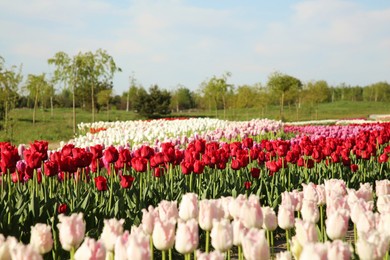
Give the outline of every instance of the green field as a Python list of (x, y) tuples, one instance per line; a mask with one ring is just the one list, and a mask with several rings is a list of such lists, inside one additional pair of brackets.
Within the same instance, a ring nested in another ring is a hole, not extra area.
[[(56, 147), (60, 141), (65, 141), (73, 138), (72, 115), (72, 109), (57, 108), (53, 110), (53, 116), (50, 110), (41, 110), (37, 111), (35, 126), (32, 122), (33, 109), (15, 109), (11, 111), (8, 131), (2, 129), (0, 133), (0, 141), (9, 141), (16, 145), (22, 143), (28, 144), (35, 140), (48, 140), (52, 147)], [(390, 104), (386, 103), (372, 102), (353, 102), (339, 101), (339, 102), (319, 104), (318, 110), (303, 106), (297, 110), (296, 107), (284, 107), (284, 121), (288, 122), (309, 120), (367, 118), (372, 114), (390, 114)], [(210, 117), (229, 120), (249, 120), (255, 118), (266, 118), (279, 120), (279, 107), (275, 106), (269, 106), (264, 109), (229, 109), (224, 112), (223, 110), (201, 111), (187, 111), (180, 113), (174, 113), (170, 115), (173, 117), (185, 116), (192, 117)], [(133, 112), (114, 110), (108, 112), (104, 111), (96, 114), (95, 121), (107, 121), (145, 119)], [(76, 122), (91, 122), (92, 118), (90, 112), (79, 109), (77, 109)]]

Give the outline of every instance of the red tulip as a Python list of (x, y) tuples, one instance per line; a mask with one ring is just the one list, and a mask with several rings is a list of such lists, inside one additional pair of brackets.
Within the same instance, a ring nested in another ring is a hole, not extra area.
[(193, 170), (193, 166), (192, 163), (186, 162), (184, 161), (180, 164), (182, 173), (185, 175), (191, 174)]
[(379, 156), (378, 161), (380, 163), (386, 163), (388, 161), (389, 157), (387, 153), (383, 153)]
[(238, 170), (242, 167), (241, 166), (240, 160), (234, 159), (233, 159), (231, 163), (231, 168), (234, 170)]
[(249, 190), (251, 186), (251, 182), (247, 181), (245, 182), (244, 183), (245, 189)]
[(158, 178), (164, 175), (165, 171), (165, 168), (157, 167), (159, 168), (154, 168), (153, 175), (153, 176)]
[(26, 149), (25, 151), (24, 149), (23, 155), (27, 164), (30, 168), (36, 169), (40, 167), (43, 160), (44, 155), (41, 153), (37, 151), (34, 151), (30, 149)]
[(64, 156), (72, 156), (72, 150), (75, 146), (72, 144), (67, 144), (62, 148), (61, 152), (63, 157)]
[(242, 141), (243, 147), (250, 149), (253, 147), (253, 139), (251, 138), (244, 138)]
[(96, 189), (97, 187), (98, 191), (106, 191), (108, 188), (107, 184), (107, 180), (106, 178), (102, 176), (99, 176), (94, 178)]
[(113, 146), (110, 146), (104, 150), (103, 155), (103, 156), (105, 160), (108, 164), (113, 163), (114, 163), (118, 160), (119, 156), (119, 153), (117, 149)]
[(195, 174), (199, 174), (203, 173), (204, 167), (205, 169), (205, 165), (202, 161), (196, 160), (193, 165), (193, 171)]
[(275, 173), (279, 171), (280, 168), (278, 164), (276, 163), (278, 162), (272, 161), (267, 161), (265, 164), (267, 168), (268, 168), (271, 173)]
[(1, 171), (2, 171), (4, 175), (9, 169), (9, 172), (14, 172), (17, 163), (20, 159), (17, 148), (8, 143), (5, 145), (0, 146), (0, 163)]
[(146, 172), (147, 168), (147, 164), (148, 162), (146, 158), (140, 157), (135, 157), (131, 159), (131, 164), (134, 170), (138, 172)]
[(120, 183), (121, 187), (126, 189), (131, 187), (133, 182), (136, 179), (133, 176), (129, 175), (121, 175), (121, 179)]
[(93, 159), (101, 158), (103, 155), (103, 149), (102, 145), (98, 144), (94, 146), (92, 146), (91, 145), (90, 150), (93, 156)]
[(359, 168), (357, 164), (352, 164), (351, 163), (350, 168), (352, 172), (356, 172), (358, 169)]
[(151, 147), (147, 146), (142, 146), (139, 150), (141, 158), (142, 157), (147, 159), (151, 159), (149, 158), (154, 155), (154, 151)]
[(44, 164), (44, 174), (48, 177), (58, 176), (57, 175), (59, 170), (59, 166), (57, 162), (55, 161), (46, 161)]
[(195, 151), (199, 153), (203, 153), (202, 154), (205, 152), (206, 142), (204, 139), (197, 139), (197, 141), (196, 139), (194, 143), (195, 147)]
[(250, 172), (251, 172), (252, 177), (257, 179), (258, 177), (259, 179), (260, 173), (260, 169), (258, 168), (251, 168)]
[(60, 214), (66, 214), (67, 210), (67, 204), (63, 203), (62, 203), (58, 205), (57, 212)]
[(48, 153), (48, 142), (43, 140), (38, 140), (40, 141), (35, 140), (34, 143), (30, 144), (30, 149), (34, 151), (40, 152), (43, 156), (42, 160), (47, 160), (48, 156), (47, 151)]

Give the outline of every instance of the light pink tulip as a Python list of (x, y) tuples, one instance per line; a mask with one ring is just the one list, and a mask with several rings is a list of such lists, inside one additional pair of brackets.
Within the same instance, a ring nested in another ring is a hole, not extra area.
[(278, 225), (277, 218), (275, 211), (271, 208), (267, 206), (266, 207), (262, 207), (263, 219), (263, 228), (269, 231), (275, 231)]
[(114, 250), (115, 254), (115, 260), (127, 260), (127, 251), (129, 238), (130, 234), (128, 230), (125, 230), (122, 235), (117, 238), (115, 242)]
[(325, 183), (326, 199), (327, 203), (328, 203), (336, 198), (343, 197), (347, 194), (346, 185), (344, 181), (340, 179), (330, 179), (324, 181)]
[(229, 206), (234, 199), (234, 198), (230, 196), (228, 197), (221, 197), (219, 200), (220, 207), (223, 213), (222, 217), (228, 219), (232, 220), (233, 218), (233, 217), (230, 213)]
[(225, 255), (222, 253), (218, 251), (214, 251), (209, 253), (202, 252), (198, 250), (197, 252), (196, 250), (197, 259), (200, 260), (223, 260), (225, 259)]
[(104, 224), (103, 231), (102, 231), (100, 239), (103, 243), (107, 251), (113, 251), (114, 249), (115, 243), (118, 237), (120, 237), (123, 233), (123, 227), (124, 219), (117, 220), (116, 218), (111, 218), (113, 219), (104, 219)]
[(149, 235), (152, 235), (153, 232), (155, 219), (158, 217), (158, 210), (153, 207), (154, 206), (150, 206), (149, 205), (148, 210), (144, 209), (142, 209), (143, 216), (142, 217), (142, 226), (144, 230), (145, 233)]
[(339, 239), (343, 239), (347, 233), (349, 220), (349, 216), (347, 211), (341, 209), (334, 212), (327, 218), (325, 222), (326, 224), (326, 232), (329, 238), (333, 240)]
[(210, 235), (211, 239), (211, 243), (214, 248), (215, 249), (221, 252), (225, 252), (230, 249), (233, 245), (233, 229), (231, 224), (229, 220), (225, 219), (221, 219), (218, 221), (219, 220), (214, 220), (213, 226)]
[(390, 195), (381, 195), (379, 196), (378, 196), (376, 205), (377, 207), (378, 212), (382, 213), (389, 212), (390, 212)]
[(179, 220), (177, 229), (176, 234), (176, 238), (175, 247), (178, 252), (184, 255), (192, 252), (196, 250), (198, 246), (199, 242), (199, 228), (198, 223), (195, 219), (191, 219), (186, 222)]
[(296, 219), (295, 221), (295, 225), (296, 239), (297, 237), (299, 243), (304, 246), (308, 243), (318, 242), (318, 236), (316, 226), (313, 222), (305, 221), (300, 219)]
[(327, 247), (325, 244), (319, 243), (309, 243), (311, 244), (304, 245), (299, 260), (327, 260)]
[(379, 215), (378, 213), (374, 213), (370, 211), (367, 211), (360, 215), (356, 224), (356, 228), (359, 235), (360, 236), (364, 235), (362, 234), (367, 234), (372, 232), (372, 231), (376, 230), (377, 223), (379, 222)]
[(326, 192), (324, 184), (320, 184), (322, 185), (317, 185), (316, 188), (318, 196), (318, 205), (320, 206), (326, 204)]
[(53, 240), (52, 236), (51, 227), (48, 225), (40, 223), (39, 223), (32, 227), (31, 226), (30, 246), (31, 244), (32, 248), (42, 255), (52, 250), (53, 244)]
[(358, 198), (362, 198), (363, 199), (366, 201), (372, 201), (373, 199), (373, 189), (370, 183), (363, 183), (365, 184), (360, 183), (360, 187), (358, 191), (357, 189), (357, 194)]
[(239, 217), (243, 222), (243, 223), (247, 229), (254, 227), (257, 228), (261, 228), (263, 224), (263, 215), (261, 209), (260, 203), (257, 201), (251, 200), (253, 201), (247, 200), (249, 201), (244, 202), (241, 207)]
[(106, 251), (103, 242), (99, 241), (96, 241), (96, 240), (92, 238), (86, 237), (81, 245), (77, 250), (74, 256), (75, 260), (105, 260), (106, 256)]
[(163, 221), (158, 218), (155, 219), (153, 234), (153, 241), (154, 245), (157, 249), (162, 251), (167, 250), (173, 247), (175, 240), (175, 231), (176, 221), (172, 218), (168, 220), (164, 221)]
[(385, 195), (390, 195), (390, 181), (387, 179), (383, 179), (385, 180), (376, 180), (375, 183), (376, 188), (375, 189), (376, 195), (377, 197)]
[(288, 229), (290, 229), (294, 227), (295, 220), (294, 213), (294, 209), (290, 206), (279, 205), (278, 218), (278, 226), (285, 230)]
[(330, 216), (334, 212), (340, 209), (343, 209), (349, 212), (350, 210), (348, 203), (347, 196), (343, 196), (345, 197), (335, 197), (330, 200), (327, 200), (326, 211), (326, 216)]
[(127, 259), (135, 260), (139, 260), (150, 259), (151, 255), (149, 240), (150, 242), (150, 236), (144, 233), (139, 231), (140, 232), (132, 232), (129, 237), (128, 240), (127, 255)]
[(373, 201), (366, 202), (366, 201), (362, 199), (358, 199), (356, 202), (351, 205), (350, 206), (350, 214), (352, 222), (356, 224), (358, 221), (360, 216), (366, 212), (368, 211), (372, 211), (373, 209)]
[(163, 221), (167, 221), (171, 219), (177, 221), (178, 215), (179, 217), (177, 205), (177, 201), (170, 201), (162, 200), (158, 205), (157, 210), (158, 208), (159, 218)]
[(292, 255), (290, 251), (284, 251), (280, 252), (275, 255), (275, 259), (278, 260), (292, 260)]
[(327, 258), (330, 259), (348, 260), (351, 259), (353, 250), (350, 244), (346, 242), (344, 242), (340, 240), (335, 240), (331, 243), (329, 243), (327, 253)]
[(302, 182), (303, 192), (303, 199), (306, 200), (313, 201), (316, 203), (318, 203), (319, 197), (317, 192), (316, 185), (313, 183), (311, 182), (307, 184), (303, 183)]
[(242, 205), (247, 199), (244, 194), (239, 194), (236, 198), (231, 200), (229, 203), (229, 211), (231, 216), (235, 219), (236, 219), (239, 217), (240, 211)]
[(308, 221), (313, 223), (317, 223), (319, 219), (320, 215), (319, 209), (317, 205), (317, 202), (309, 200), (303, 200), (301, 212), (303, 220)]
[(197, 219), (199, 214), (198, 199), (198, 198), (197, 194), (193, 193), (187, 193), (182, 196), (182, 199), (179, 206), (179, 217), (185, 221), (189, 220), (190, 219)]
[(303, 196), (303, 192), (299, 192), (298, 190), (294, 190), (291, 192), (286, 191), (282, 193), (282, 200), (281, 205), (285, 206), (294, 207), (292, 208), (296, 211), (300, 211), (302, 206)]
[(70, 216), (66, 216), (61, 213), (58, 217), (60, 223), (57, 225), (59, 232), (59, 237), (63, 250), (70, 251), (72, 247), (76, 249), (79, 247), (84, 238), (85, 234), (86, 223), (83, 218), (83, 213), (74, 213)]
[(248, 230), (240, 219), (236, 219), (232, 221), (233, 233), (233, 245), (239, 246), (237, 245), (242, 245), (242, 241), (243, 237), (248, 231)]
[(36, 251), (33, 247), (29, 245), (25, 245), (21, 243), (17, 243), (19, 244), (14, 245), (10, 251), (11, 259), (24, 260), (42, 260), (43, 258), (40, 253)]
[(246, 259), (251, 260), (258, 260), (260, 255), (262, 259), (269, 259), (270, 257), (269, 246), (267, 240), (265, 236), (265, 232), (264, 230), (260, 230), (256, 228), (251, 228), (248, 232), (243, 238), (242, 244), (243, 252), (244, 255)]
[(7, 260), (11, 259), (10, 250), (9, 246), (6, 239), (3, 235), (4, 234), (0, 234), (0, 259), (4, 259)]
[(375, 230), (367, 234), (359, 235), (358, 240), (355, 247), (356, 248), (356, 252), (361, 260), (367, 260), (371, 259), (378, 260), (383, 259), (388, 249), (389, 242), (389, 238), (386, 234), (380, 233), (380, 231)]
[(221, 210), (219, 202), (216, 200), (203, 200), (199, 201), (199, 225), (202, 229), (206, 231), (210, 231), (212, 229), (213, 225), (213, 220), (219, 220), (221, 219), (223, 215), (223, 211)]
[(303, 245), (301, 245), (297, 238), (297, 236), (293, 236), (290, 241), (290, 248), (291, 252), (295, 259), (300, 259), (300, 257), (303, 247)]

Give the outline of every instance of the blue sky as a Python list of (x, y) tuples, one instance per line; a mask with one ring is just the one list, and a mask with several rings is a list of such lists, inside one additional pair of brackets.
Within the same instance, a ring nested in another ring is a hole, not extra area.
[(305, 82), (313, 80), (326, 80), (331, 86), (343, 83), (362, 86), (380, 81), (390, 82), (390, 0), (274, 0), (240, 0), (131, 0), (66, 0), (14, 0), (0, 2), (0, 54), (5, 60), (7, 66), (23, 64), (23, 74), (51, 73), (53, 69), (46, 61), (60, 50), (72, 56), (80, 52), (104, 49), (113, 57), (122, 72), (115, 75), (114, 86), (116, 94), (120, 94), (128, 88), (129, 78), (133, 73), (138, 83), (147, 88), (156, 83), (163, 89), (174, 89), (180, 84), (195, 91), (201, 83), (215, 75), (220, 76), (227, 71), (232, 73), (229, 82), (236, 85), (261, 83), (265, 84), (270, 73), (277, 71), (294, 76)]

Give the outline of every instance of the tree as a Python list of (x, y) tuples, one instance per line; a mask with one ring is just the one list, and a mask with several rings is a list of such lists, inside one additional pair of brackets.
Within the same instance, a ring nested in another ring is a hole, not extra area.
[(112, 89), (101, 90), (97, 95), (97, 102), (100, 106), (104, 106), (105, 104), (107, 111), (107, 118), (109, 118), (109, 107), (110, 101), (112, 97), (112, 93), (113, 93)]
[(233, 89), (233, 85), (229, 84), (227, 84), (227, 79), (231, 76), (231, 72), (227, 72), (220, 77), (213, 76), (209, 81), (206, 81), (202, 83), (202, 92), (204, 96), (204, 97), (208, 98), (210, 111), (211, 109), (211, 104), (213, 100), (215, 106), (216, 112), (217, 113), (218, 108), (218, 104), (221, 103), (224, 111), (224, 117), (226, 117), (227, 100), (228, 96), (232, 93)]
[(187, 88), (181, 85), (179, 85), (177, 89), (172, 93), (171, 98), (171, 105), (170, 107), (178, 112), (181, 110), (189, 109), (194, 107), (194, 102), (191, 91)]
[(386, 82), (379, 82), (366, 86), (363, 90), (363, 99), (367, 101), (381, 102), (390, 101), (390, 84)]
[(52, 88), (46, 80), (45, 78), (45, 74), (44, 73), (40, 75), (35, 75), (29, 74), (27, 80), (27, 82), (25, 88), (29, 93), (29, 97), (34, 100), (33, 115), (33, 125), (35, 124), (36, 118), (36, 111), (38, 106), (38, 102), (40, 98), (43, 105), (44, 96), (48, 94), (53, 94), (49, 92)]
[(9, 69), (5, 68), (4, 63), (5, 63), (4, 59), (0, 56), (0, 119), (4, 119), (4, 128), (7, 134), (8, 131), (9, 115), (10, 110), (12, 110), (15, 106), (19, 96), (18, 93), (19, 85), (23, 78), (21, 74), (21, 66), (19, 69), (15, 66), (13, 66)]
[(321, 103), (330, 101), (332, 93), (326, 81), (322, 80), (311, 82), (310, 82), (305, 86), (304, 91), (304, 99), (311, 104), (311, 107), (315, 107), (316, 115), (316, 120), (318, 117), (318, 105)]
[(294, 77), (284, 74), (278, 73), (280, 72), (275, 72), (270, 75), (268, 79), (267, 85), (269, 89), (271, 94), (279, 98), (280, 106), (280, 119), (283, 119), (284, 115), (284, 110), (283, 110), (286, 100), (294, 100), (298, 96), (299, 92), (302, 88), (302, 84), (300, 80)]
[(136, 111), (142, 115), (149, 118), (160, 117), (166, 115), (170, 113), (170, 108), (169, 110), (171, 96), (167, 90), (160, 90), (158, 86), (154, 85), (149, 88), (149, 94), (143, 88), (139, 89), (137, 95), (137, 99), (135, 105)]

